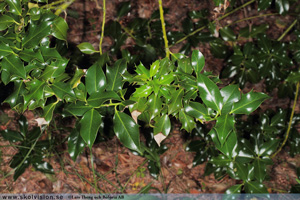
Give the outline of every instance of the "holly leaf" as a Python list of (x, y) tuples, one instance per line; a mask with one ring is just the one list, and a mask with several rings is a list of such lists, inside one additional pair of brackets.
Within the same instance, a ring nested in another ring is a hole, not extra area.
[(246, 114), (248, 115), (258, 108), (263, 101), (269, 98), (269, 96), (263, 93), (258, 93), (252, 91), (246, 94), (242, 94), (241, 100), (235, 103), (234, 103), (231, 111), (230, 114), (232, 113), (239, 114)]
[(114, 131), (116, 135), (123, 145), (128, 148), (132, 150), (136, 151), (142, 155), (143, 155), (143, 151), (140, 145), (140, 141), (139, 130), (138, 126), (131, 117), (124, 113), (117, 111), (116, 111), (113, 119), (114, 127)]
[(81, 124), (80, 130), (80, 134), (83, 139), (85, 142), (89, 147), (91, 149), (93, 145), (97, 135), (99, 127), (100, 127), (102, 121), (102, 117), (99, 113), (99, 112), (94, 109), (91, 109), (85, 113), (80, 121), (80, 126)]

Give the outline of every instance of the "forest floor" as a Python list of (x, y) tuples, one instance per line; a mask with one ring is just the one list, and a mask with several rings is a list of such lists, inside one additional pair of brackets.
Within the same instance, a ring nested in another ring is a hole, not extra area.
[[(116, 137), (106, 142), (102, 142), (94, 145), (92, 152), (95, 161), (94, 166), (97, 173), (99, 193), (137, 193), (148, 184), (153, 188), (148, 192), (177, 193), (223, 193), (231, 186), (238, 182), (227, 176), (220, 180), (216, 180), (213, 175), (203, 176), (206, 163), (193, 167), (194, 153), (184, 151), (188, 142), (176, 124), (171, 134), (164, 142), (168, 146), (168, 150), (161, 156), (161, 175), (156, 179), (149, 174), (145, 158), (134, 155), (131, 151), (121, 145)], [(30, 167), (19, 178), (15, 183), (13, 179), (13, 169), (9, 168), (9, 162), (17, 150), (6, 141), (0, 139), (1, 164), (0, 171), (0, 193), (96, 193), (93, 183), (93, 175), (90, 160), (90, 153), (87, 148), (74, 163), (67, 152), (67, 147), (65, 143), (57, 147), (56, 152), (47, 159), (53, 167), (55, 174), (51, 175), (39, 172)], [(85, 42), (91, 42), (98, 50), (102, 18), (101, 1), (97, 4), (91, 0), (76, 0), (69, 8), (78, 13), (78, 18), (67, 17), (66, 19), (69, 25), (68, 42), (75, 45)], [(291, 157), (284, 149), (274, 160), (274, 165), (268, 168), (268, 179), (265, 183), (270, 193), (287, 193), (291, 185), (296, 184), (296, 167), (300, 167), (300, 156)], [(181, 29), (181, 22), (185, 17), (188, 11), (209, 8), (213, 19), (213, 6), (208, 1), (186, 0), (179, 1), (175, 0), (164, 0), (164, 7), (169, 8), (169, 12), (165, 16), (165, 20), (171, 25), (173, 30)], [(258, 18), (236, 24), (233, 30), (237, 31), (250, 23), (256, 25), (267, 23), (271, 25), (267, 33), (272, 38), (278, 38), (293, 20), (288, 16), (271, 16), (263, 18)], [(158, 8), (158, 1), (148, 0), (137, 0), (132, 2), (132, 10), (129, 15), (125, 17), (124, 23), (134, 17), (149, 18), (154, 10)], [(224, 65), (223, 60), (214, 58), (210, 52), (208, 43), (197, 47), (205, 55), (206, 63), (206, 70), (219, 74)], [(245, 8), (221, 21), (221, 25), (225, 25), (237, 20), (247, 17), (257, 15), (257, 8), (253, 5)], [(262, 105), (260, 109), (264, 110), (279, 107), (287, 108), (292, 100), (288, 98), (279, 99), (274, 97)], [(17, 114), (6, 106), (2, 105), (0, 114), (7, 114), (11, 119), (7, 126), (0, 128), (17, 129), (16, 124)], [(122, 1), (118, 0), (109, 0), (107, 4), (107, 21), (116, 17), (116, 6)], [(27, 118), (31, 127), (36, 125), (35, 119), (40, 115), (36, 112), (26, 111), (24, 114)], [(253, 85), (248, 83), (245, 92), (253, 88), (257, 91), (264, 91), (263, 82)], [(112, 43), (110, 37), (105, 37), (103, 45), (104, 52), (108, 50)], [(66, 127), (73, 127), (73, 119), (66, 119), (59, 123)], [(181, 48), (182, 44), (172, 46), (171, 51), (175, 53)], [(56, 131), (52, 134), (61, 134), (62, 140), (66, 137), (68, 133), (60, 133)], [(131, 45), (133, 41), (128, 38), (125, 45)], [(296, 113), (300, 113), (300, 100), (296, 109)], [(290, 36), (286, 36), (283, 41), (291, 40)]]

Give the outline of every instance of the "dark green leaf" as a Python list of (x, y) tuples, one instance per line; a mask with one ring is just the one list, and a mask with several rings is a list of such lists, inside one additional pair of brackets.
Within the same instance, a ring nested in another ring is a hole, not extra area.
[(112, 91), (107, 91), (103, 92), (98, 92), (91, 94), (87, 101), (90, 106), (97, 107), (101, 106), (102, 104), (108, 100), (116, 100), (121, 101), (121, 100), (118, 94)]
[(86, 73), (86, 87), (87, 91), (90, 95), (96, 92), (103, 92), (106, 86), (106, 78), (101, 66), (99, 62), (97, 62), (89, 68)]
[[(151, 94), (147, 103), (149, 107), (148, 109), (150, 116), (150, 120), (154, 118), (155, 117), (160, 114), (162, 107), (162, 101), (160, 97), (160, 96), (157, 95), (153, 93), (152, 96)], [(142, 104), (139, 105), (142, 106)], [(144, 105), (143, 106), (144, 108)]]
[(23, 47), (26, 48), (30, 48), (34, 47), (39, 44), (42, 39), (47, 36), (50, 35), (51, 31), (51, 26), (52, 22), (51, 20), (49, 21), (43, 21), (38, 25), (33, 24), (31, 23), (29, 27), (29, 30), (23, 39)]
[(246, 193), (258, 194), (261, 193), (268, 193), (268, 192), (265, 186), (264, 185), (264, 184), (254, 181), (248, 181), (250, 182), (246, 182), (245, 185), (245, 189)]
[(15, 142), (22, 141), (23, 139), (22, 135), (19, 132), (6, 129), (6, 130), (1, 131), (0, 133), (2, 137), (6, 140), (14, 143)]
[[(4, 57), (8, 56), (10, 54), (14, 53), (12, 49), (6, 44), (2, 42), (0, 42), (0, 59), (2, 59)], [(1, 16), (0, 18), (0, 24), (1, 22)]]
[(6, 98), (4, 102), (7, 103), (9, 103), (11, 108), (13, 108), (22, 103), (23, 103), (23, 98), (22, 94), (23, 96), (25, 89), (23, 82), (24, 81), (19, 80), (15, 80), (17, 81), (14, 81), (14, 92), (7, 98)]
[(22, 14), (22, 9), (20, 0), (6, 0), (6, 1), (9, 6), (10, 13), (11, 11), (13, 14), (21, 16)]
[(266, 165), (261, 159), (257, 158), (256, 160), (255, 158), (254, 165), (254, 175), (257, 180), (261, 183), (263, 181), (264, 181), (266, 174)]
[(48, 123), (52, 120), (53, 112), (55, 108), (57, 103), (58, 103), (58, 101), (53, 103), (52, 103), (44, 107), (44, 111), (43, 116)]
[(37, 163), (33, 163), (33, 167), (34, 166), (36, 170), (43, 172), (43, 173), (54, 174), (54, 172), (53, 168), (50, 163), (43, 161)]
[(235, 162), (234, 167), (239, 178), (245, 181), (248, 179), (248, 170), (247, 166), (238, 162)]
[(232, 161), (232, 159), (224, 155), (221, 155), (221, 154), (217, 157), (212, 157), (209, 162), (217, 166), (218, 167), (224, 167), (229, 166)]
[(202, 104), (197, 102), (190, 102), (189, 105), (185, 106), (185, 112), (189, 115), (199, 120), (203, 121), (209, 121), (211, 119), (208, 113), (208, 111), (206, 107)]
[(190, 59), (186, 58), (182, 59), (181, 58), (178, 62), (178, 69), (183, 72), (187, 74), (192, 74), (193, 70), (193, 69), (191, 65)]
[(300, 81), (300, 70), (296, 72), (291, 72), (286, 80), (287, 81), (292, 83), (296, 83)]
[(3, 69), (4, 69), (8, 72), (9, 72), (11, 76), (17, 76), (23, 78), (21, 79), (26, 79), (26, 72), (22, 61), (15, 55), (12, 54), (8, 56), (3, 58), (1, 64)]
[(201, 98), (206, 106), (215, 110), (221, 113), (223, 99), (219, 90), (219, 89), (215, 83), (203, 74), (199, 74), (197, 80), (197, 84), (200, 95)]
[(223, 145), (226, 140), (228, 136), (231, 132), (233, 130), (235, 121), (233, 116), (228, 114), (224, 115), (222, 115), (217, 118), (217, 122), (216, 123), (215, 128), (217, 132), (218, 137), (221, 144), (222, 147)]
[(269, 156), (274, 152), (275, 152), (278, 146), (279, 142), (279, 140), (277, 139), (273, 139), (273, 138), (268, 141), (264, 143), (263, 143), (261, 147), (259, 147), (259, 155), (262, 156)]
[(24, 95), (24, 109), (28, 107), (26, 106), (30, 106), (30, 104), (34, 104), (33, 103), (43, 99), (44, 97), (44, 92), (45, 82), (40, 81), (36, 79), (34, 79), (26, 84), (26, 88), (30, 91), (28, 93)]
[(139, 130), (138, 126), (131, 117), (126, 114), (125, 113), (116, 111), (113, 119), (114, 125), (114, 131), (116, 135), (124, 146), (130, 149), (139, 152), (143, 156), (143, 152), (140, 145), (140, 141)]
[(8, 28), (8, 26), (9, 26), (14, 23), (15, 23), (15, 20), (11, 17), (7, 15), (4, 15), (0, 16), (0, 31), (2, 31)]
[(117, 13), (118, 18), (119, 18), (127, 14), (131, 9), (131, 2), (129, 1), (125, 2), (120, 3)]
[(71, 87), (71, 85), (67, 83), (59, 82), (57, 82), (51, 85), (53, 86), (51, 87), (56, 96), (60, 99), (63, 99), (67, 96), (65, 95), (69, 95), (71, 97), (75, 97), (75, 94)]
[(138, 88), (136, 90), (132, 96), (134, 98), (138, 98), (147, 97), (153, 92), (153, 88), (151, 86), (147, 85), (143, 85)]
[(156, 60), (155, 62), (151, 64), (150, 69), (150, 77), (153, 77), (155, 75), (157, 75), (155, 74), (159, 71), (160, 65), (160, 64), (159, 60)]
[(227, 189), (225, 193), (228, 194), (236, 194), (241, 193), (241, 191), (243, 184), (236, 184), (238, 185), (231, 186), (231, 187)]
[(186, 114), (184, 110), (182, 108), (179, 112), (179, 119), (182, 125), (182, 129), (184, 129), (188, 132), (190, 133), (195, 127), (196, 123), (195, 124), (194, 118)]
[(83, 116), (88, 110), (92, 109), (92, 106), (86, 105), (84, 102), (78, 101), (75, 103), (69, 104), (64, 107), (63, 114), (65, 116), (70, 116), (71, 113), (71, 116)]
[(68, 151), (73, 161), (75, 161), (78, 156), (83, 150), (85, 146), (85, 145), (84, 141), (80, 135), (80, 131), (78, 130), (77, 125), (71, 132), (71, 133), (68, 139)]
[(57, 38), (61, 40), (63, 40), (67, 41), (67, 35), (68, 25), (64, 19), (60, 17), (59, 17), (55, 19), (52, 26), (52, 35)]
[(235, 41), (236, 39), (236, 37), (233, 31), (230, 27), (225, 27), (221, 29), (220, 28), (220, 33), (222, 38), (223, 38), (224, 41)]
[(182, 98), (184, 94), (184, 90), (183, 89), (179, 89), (177, 90), (172, 94), (173, 98), (172, 97), (170, 104), (169, 102), (168, 111), (169, 114), (173, 114), (177, 112), (178, 110), (182, 108)]
[(235, 103), (239, 101), (240, 99), (240, 92), (238, 86), (239, 85), (229, 85), (221, 89), (221, 91), (220, 91), (223, 98), (223, 103), (222, 114), (225, 114), (230, 112), (232, 108), (233, 103)]
[(203, 55), (200, 51), (196, 50), (194, 50), (192, 54), (191, 60), (191, 64), (195, 71), (196, 75), (200, 74), (204, 67), (205, 63), (205, 59)]
[(222, 147), (218, 139), (217, 133), (215, 129), (211, 129), (211, 132), (210, 130), (209, 134), (211, 137), (216, 146), (217, 149), (219, 150), (224, 154), (229, 157), (231, 157), (235, 154), (235, 150), (237, 147), (237, 137), (235, 132), (233, 131), (231, 132), (226, 141)]
[(271, 6), (272, 0), (260, 0), (258, 6), (258, 11), (264, 10)]
[(106, 89), (108, 90), (117, 91), (121, 89), (122, 89), (123, 82), (122, 81), (122, 75), (126, 70), (127, 65), (125, 59), (121, 59), (121, 60), (116, 61), (113, 67), (107, 67), (106, 70), (107, 81), (107, 85)]
[(163, 135), (168, 136), (170, 132), (171, 128), (171, 123), (168, 115), (164, 115), (159, 118), (158, 119), (154, 125), (154, 135), (159, 134), (157, 133), (162, 133)]
[(96, 51), (94, 47), (92, 46), (93, 45), (87, 42), (84, 42), (78, 45), (77, 46), (81, 52), (85, 53), (86, 54), (92, 54), (94, 53), (99, 51)]
[(58, 60), (54, 63), (57, 64), (57, 62), (62, 62), (67, 64), (68, 63), (68, 59), (64, 58), (63, 59), (59, 53), (56, 48), (51, 48), (43, 46), (40, 49), (45, 61), (52, 60)]
[(279, 13), (280, 14), (284, 14), (288, 12), (290, 7), (289, 2), (288, 0), (276, 0), (275, 2), (276, 8)]
[(82, 138), (89, 147), (91, 149), (93, 145), (97, 135), (102, 119), (102, 117), (99, 113), (99, 112), (93, 109), (91, 109), (85, 113), (80, 121), (80, 126), (81, 124), (80, 130), (80, 134)]
[(268, 95), (261, 93), (256, 93), (252, 91), (246, 94), (242, 94), (241, 100), (233, 104), (233, 105), (232, 109), (230, 113), (241, 114), (246, 114), (248, 115), (259, 107), (262, 102), (268, 98), (269, 98)]
[(43, 62), (44, 60), (42, 55), (40, 51), (38, 51), (34, 52), (33, 49), (25, 49), (19, 53), (20, 58), (25, 61), (28, 62), (30, 62), (36, 59), (37, 60), (40, 62)]

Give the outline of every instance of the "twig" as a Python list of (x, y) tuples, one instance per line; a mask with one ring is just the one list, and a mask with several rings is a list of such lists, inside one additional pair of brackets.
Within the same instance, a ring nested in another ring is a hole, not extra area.
[(299, 89), (300, 81), (299, 81), (296, 86), (296, 92), (294, 100), (294, 102), (291, 114), (289, 123), (288, 128), (286, 133), (285, 138), (279, 149), (272, 155), (269, 157), (273, 158), (280, 152), (286, 143), (289, 136), (289, 131), (290, 133), (292, 123), (295, 110), (296, 104), (297, 104), (297, 100), (299, 92)]
[(169, 58), (170, 52), (168, 44), (167, 33), (166, 35), (165, 24), (164, 17), (163, 13), (162, 0), (157, 0), (159, 1), (159, 5), (160, 17), (162, 28), (164, 41), (165, 45), (166, 57)]
[(106, 13), (106, 0), (103, 0), (103, 12), (102, 27), (101, 35), (100, 39), (99, 46), (100, 55), (102, 55), (102, 44), (104, 36), (105, 21)]
[(279, 41), (285, 37), (286, 35), (292, 28), (297, 22), (297, 19), (293, 20), (295, 21), (286, 29), (286, 31), (276, 40)]

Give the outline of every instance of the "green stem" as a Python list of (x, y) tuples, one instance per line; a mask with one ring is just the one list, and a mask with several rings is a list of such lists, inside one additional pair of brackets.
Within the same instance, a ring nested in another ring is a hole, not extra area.
[(292, 28), (297, 22), (297, 19), (293, 20), (295, 21), (286, 29), (286, 31), (276, 40), (279, 41), (285, 37), (286, 35)]
[(166, 57), (169, 58), (170, 52), (168, 44), (167, 34), (166, 33), (165, 24), (164, 17), (163, 13), (162, 0), (157, 0), (159, 1), (159, 5), (160, 17), (162, 28), (164, 41), (165, 45)]
[[(217, 21), (221, 20), (234, 13), (242, 8), (243, 8), (256, 1), (257, 0), (252, 0), (248, 2), (233, 10), (218, 18), (211, 23), (216, 23)], [(182, 42), (184, 41), (191, 36), (192, 36), (206, 28), (208, 26), (203, 26), (189, 34), (177, 41), (174, 45)], [(169, 46), (172, 47), (173, 45)]]
[(96, 176), (94, 165), (93, 158), (92, 150), (90, 147), (90, 156), (92, 168), (93, 175), (94, 181), (94, 187), (96, 191), (97, 194), (98, 192), (98, 188)]
[(273, 158), (280, 152), (286, 143), (289, 136), (289, 131), (290, 133), (292, 123), (295, 110), (296, 104), (297, 104), (297, 100), (299, 92), (299, 89), (300, 81), (299, 81), (296, 86), (296, 92), (294, 100), (294, 102), (291, 114), (289, 123), (288, 128), (286, 133), (285, 138), (279, 149), (272, 155), (269, 157)]
[(136, 37), (133, 35), (132, 34), (130, 30), (126, 27), (123, 25), (122, 24), (119, 20), (118, 18), (118, 21), (120, 25), (122, 30), (124, 30), (126, 34), (130, 36), (132, 39), (136, 40)]
[(99, 46), (100, 55), (102, 55), (102, 44), (104, 36), (105, 21), (106, 15), (106, 0), (103, 0), (103, 12), (102, 27), (101, 35), (100, 39)]
[(253, 16), (246, 18), (241, 19), (233, 22), (225, 26), (224, 27), (224, 28), (240, 22), (249, 20), (257, 18), (269, 16), (278, 15), (278, 13), (268, 13), (270, 14), (266, 14), (255, 16)]

